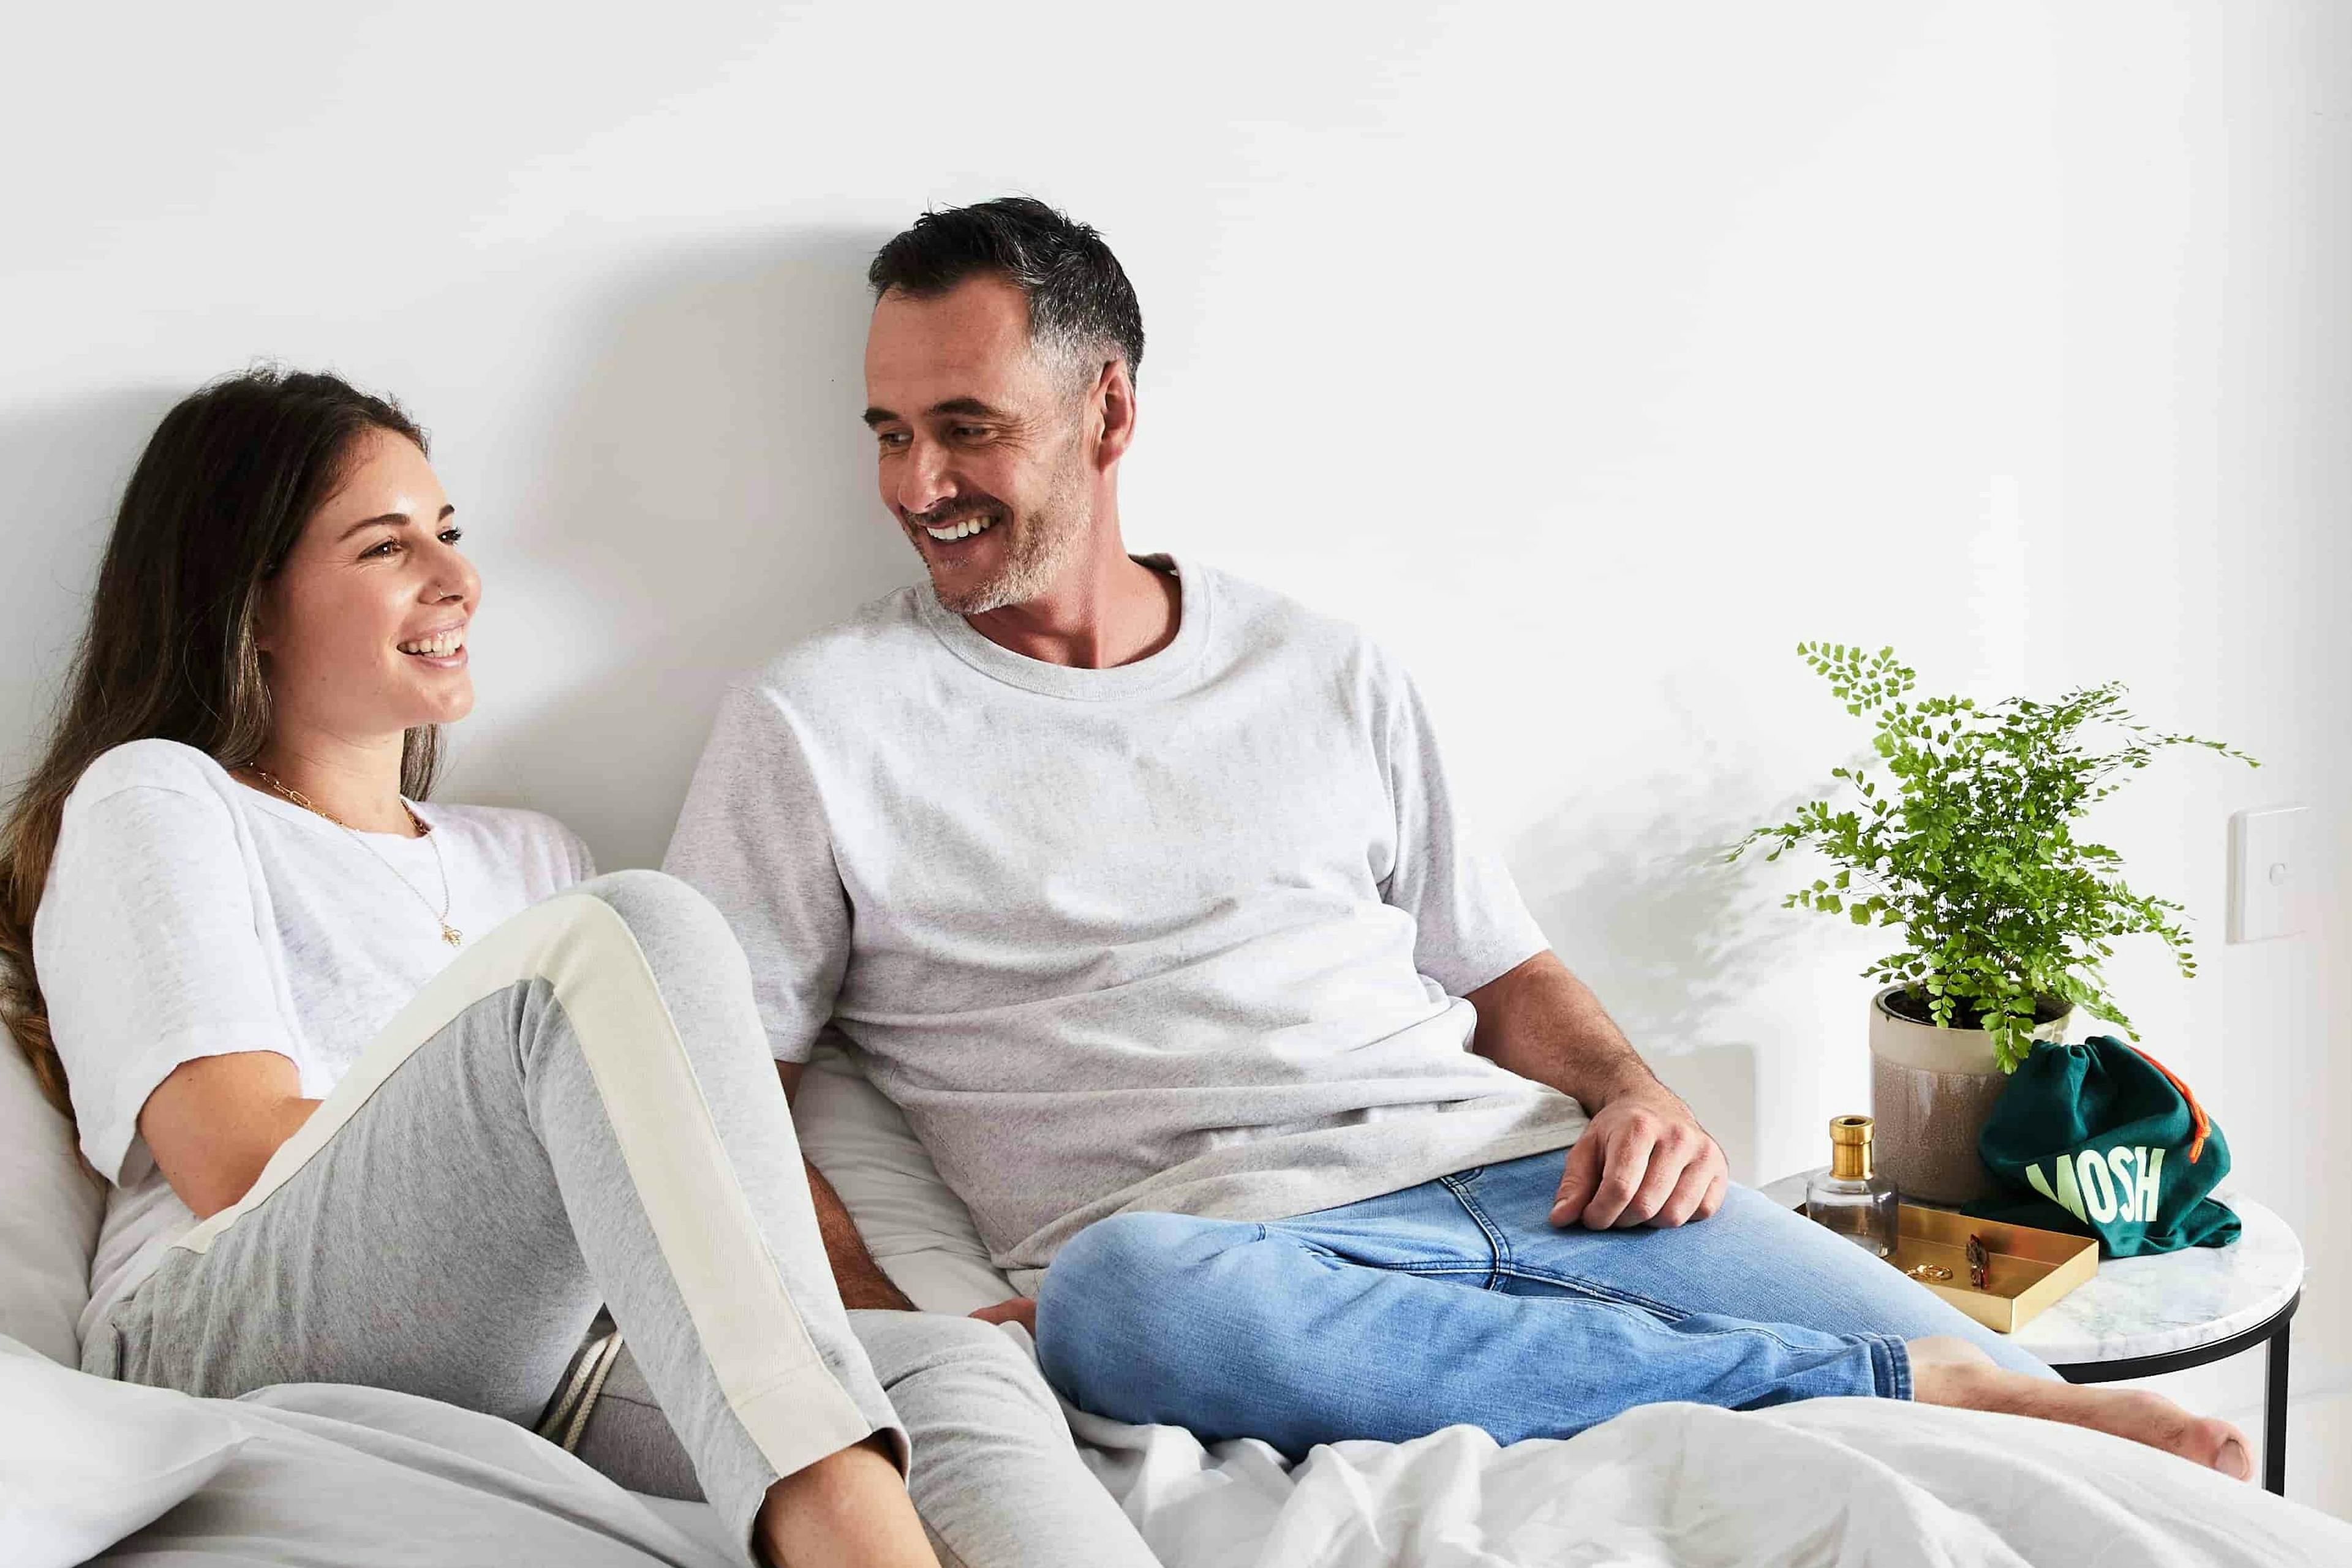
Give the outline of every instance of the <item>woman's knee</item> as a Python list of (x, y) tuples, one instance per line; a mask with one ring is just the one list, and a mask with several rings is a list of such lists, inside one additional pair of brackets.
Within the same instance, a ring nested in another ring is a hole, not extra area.
[(678, 878), (650, 868), (632, 868), (604, 873), (575, 886), (568, 891), (594, 898), (610, 908), (640, 940), (674, 932), (730, 933), (724, 918), (703, 894)]
[(748, 963), (727, 919), (707, 897), (687, 882), (658, 870), (634, 868), (604, 874), (576, 886), (570, 891), (594, 899), (617, 916), (656, 975), (665, 976), (682, 966), (700, 975), (712, 973), (712, 964), (747, 988), (750, 982)]

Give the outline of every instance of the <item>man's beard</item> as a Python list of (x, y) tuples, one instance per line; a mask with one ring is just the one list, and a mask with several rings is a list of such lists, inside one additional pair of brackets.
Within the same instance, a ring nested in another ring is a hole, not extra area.
[(1090, 524), (1081, 486), (1062, 476), (1039, 508), (1020, 516), (1002, 505), (958, 508), (961, 516), (993, 510), (1002, 517), (995, 528), (1005, 531), (1004, 563), (992, 578), (953, 593), (941, 584), (936, 568), (932, 572), (933, 586), (941, 606), (952, 613), (969, 617), (1043, 598), (1082, 550)]

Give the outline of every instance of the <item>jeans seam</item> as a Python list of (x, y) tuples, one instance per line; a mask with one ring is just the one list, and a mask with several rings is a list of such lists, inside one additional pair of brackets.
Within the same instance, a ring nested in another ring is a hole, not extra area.
[(1493, 1258), (1483, 1289), (1495, 1290), (1507, 1271), (1513, 1271), (1515, 1262), (1506, 1235), (1493, 1224), (1468, 1191), (1468, 1179), (1477, 1173), (1475, 1170), (1438, 1178), (1486, 1236)]
[(1670, 1321), (1678, 1322), (1696, 1313), (1633, 1292), (1534, 1267), (1515, 1263), (1507, 1271), (1510, 1277), (1575, 1291), (1598, 1299), (1640, 1308)]

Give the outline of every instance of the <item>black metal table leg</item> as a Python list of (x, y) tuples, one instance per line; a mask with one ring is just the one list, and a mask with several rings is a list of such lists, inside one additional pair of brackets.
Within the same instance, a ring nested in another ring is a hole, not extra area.
[(2263, 1486), (2275, 1495), (2284, 1496), (2288, 1404), (2288, 1383), (2292, 1320), (2282, 1321), (2268, 1344), (2263, 1451)]

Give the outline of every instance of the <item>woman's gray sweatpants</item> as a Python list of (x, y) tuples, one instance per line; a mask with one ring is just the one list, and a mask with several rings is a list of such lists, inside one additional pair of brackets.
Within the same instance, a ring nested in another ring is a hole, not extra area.
[[(840, 1304), (824, 1255), (785, 1101), (756, 1015), (746, 963), (721, 916), (686, 885), (652, 871), (600, 877), (524, 911), (469, 946), (385, 1027), (239, 1202), (186, 1233), (84, 1347), (87, 1371), (216, 1397), (299, 1380), (356, 1383), (417, 1394), (529, 1424), (547, 1406), (599, 1305), (608, 1303), (701, 1487), (749, 1557), (752, 1520), (775, 1480), (878, 1432), (905, 1469), (909, 1441)], [(1051, 1476), (990, 1476), (1010, 1505), (1025, 1486), (1057, 1494), (1085, 1486), (1110, 1505), (1066, 1440)], [(1032, 1542), (1022, 1562), (1101, 1560), (1083, 1542)], [(913, 1485), (919, 1510), (926, 1469), (969, 1477), (946, 1452), (918, 1460)], [(953, 1448), (954, 1423), (940, 1422), (939, 1444)]]
[[(945, 1568), (1012, 1568), (1030, 1564), (1075, 1568), (1157, 1568), (1156, 1560), (1111, 1496), (1079, 1462), (1061, 1408), (1032, 1360), (999, 1328), (970, 1319), (912, 1312), (852, 1310), (848, 1319), (911, 1438), (915, 1457), (909, 1489)], [(614, 1360), (574, 1450), (579, 1457), (632, 1490), (688, 1500), (702, 1495), (688, 1459), (625, 1345)]]

